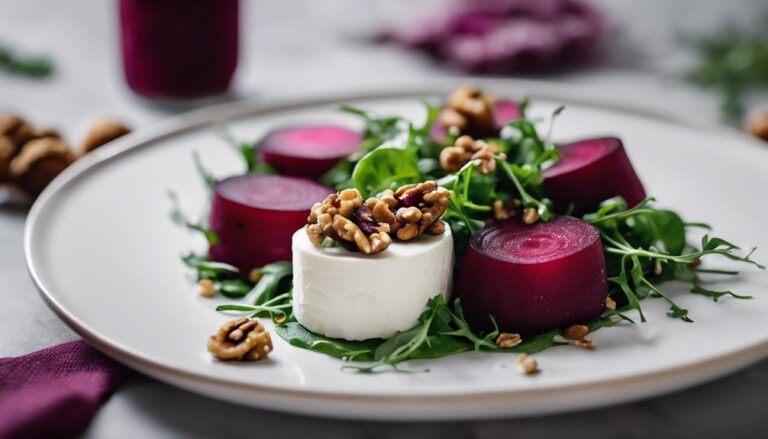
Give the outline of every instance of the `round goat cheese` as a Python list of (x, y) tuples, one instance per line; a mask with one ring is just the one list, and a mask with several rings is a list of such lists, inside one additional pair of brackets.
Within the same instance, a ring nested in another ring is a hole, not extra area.
[(310, 241), (303, 228), (293, 235), (292, 247), (293, 257), (293, 312), (298, 322), (311, 331), (330, 337), (357, 340), (389, 337), (414, 326), (430, 298), (440, 294), (448, 300), (452, 284), (452, 274), (454, 258), (451, 230), (446, 226), (446, 232), (436, 236), (424, 235), (408, 243), (393, 242), (385, 251), (372, 255), (354, 253), (341, 248), (317, 248)]

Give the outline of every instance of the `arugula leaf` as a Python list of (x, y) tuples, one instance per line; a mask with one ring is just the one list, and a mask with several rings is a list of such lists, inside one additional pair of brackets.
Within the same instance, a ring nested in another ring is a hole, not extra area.
[(257, 305), (263, 304), (274, 298), (280, 291), (280, 287), (285, 286), (291, 281), (292, 271), (292, 264), (288, 261), (277, 261), (260, 268), (261, 278), (255, 286), (247, 295), (245, 299), (245, 303), (253, 303)]
[(216, 233), (201, 222), (196, 222), (189, 219), (182, 211), (179, 205), (177, 193), (168, 190), (168, 196), (172, 203), (172, 209), (170, 215), (171, 220), (177, 225), (202, 234), (210, 246), (215, 246), (218, 242), (218, 237)]
[(374, 353), (381, 340), (349, 341), (325, 337), (310, 331), (297, 322), (290, 322), (285, 324), (275, 326), (274, 330), (281, 337), (293, 346), (318, 352), (325, 354), (347, 361), (375, 361)]

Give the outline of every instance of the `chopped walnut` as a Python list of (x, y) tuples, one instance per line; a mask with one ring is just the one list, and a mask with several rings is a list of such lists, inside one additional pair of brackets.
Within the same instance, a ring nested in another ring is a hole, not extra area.
[(517, 209), (520, 205), (520, 200), (514, 199), (506, 202), (501, 200), (496, 200), (493, 204), (493, 214), (495, 220), (505, 220), (513, 217), (517, 215)]
[(207, 346), (209, 352), (218, 359), (224, 361), (238, 360), (253, 361), (267, 358), (273, 347), (270, 335), (260, 322), (246, 318), (241, 318), (227, 322), (221, 327), (216, 334), (209, 338)]
[(60, 173), (75, 160), (74, 155), (64, 140), (50, 137), (31, 140), (26, 143), (16, 157), (11, 160), (9, 168), (15, 183), (18, 187), (31, 196), (36, 196)]
[(539, 372), (538, 363), (535, 358), (524, 353), (521, 353), (517, 358), (517, 370), (522, 374), (527, 375), (531, 375)]
[(520, 334), (514, 333), (500, 333), (496, 339), (495, 343), (498, 347), (505, 348), (512, 348), (522, 343), (522, 338)]
[(356, 189), (347, 189), (335, 194), (331, 194), (321, 203), (316, 203), (312, 208), (305, 228), (311, 241), (317, 246), (321, 246), (326, 237), (332, 238), (350, 250), (357, 250), (367, 254), (377, 253), (387, 248), (391, 242), (389, 224), (375, 220), (369, 209), (370, 203), (363, 203), (362, 194)]
[(210, 298), (214, 297), (216, 293), (215, 288), (215, 284), (213, 280), (209, 279), (201, 279), (197, 282), (200, 288), (200, 292), (199, 292), (202, 297)]
[(107, 119), (102, 119), (94, 122), (87, 133), (82, 145), (80, 153), (82, 155), (94, 150), (99, 147), (118, 138), (130, 133), (131, 129), (119, 122)]
[[(403, 241), (411, 240), (429, 230), (434, 235), (442, 229), (444, 232), (444, 225), (433, 226), (445, 212), (448, 207), (450, 192), (446, 189), (438, 186), (434, 180), (418, 184), (401, 186), (393, 195), (399, 201), (400, 205), (406, 208), (414, 207), (421, 211), (418, 220), (405, 222), (398, 218), (398, 223), (403, 228), (397, 227), (397, 238)], [(408, 215), (412, 220), (416, 215)], [(407, 230), (402, 234), (400, 230)]]
[(449, 146), (443, 149), (439, 156), (439, 161), (442, 168), (448, 172), (455, 172), (459, 170), (467, 163), (472, 160), (477, 160), (477, 168), (481, 173), (486, 174), (495, 172), (496, 168), (496, 158), (506, 159), (506, 154), (503, 153), (497, 145), (488, 143), (482, 140), (475, 140), (467, 134), (457, 139), (454, 146)]
[(364, 201), (359, 191), (355, 189), (347, 189), (336, 194), (329, 195), (323, 202), (315, 204), (311, 210), (305, 229), (311, 241), (317, 246), (321, 246), (326, 238), (334, 239), (347, 249), (360, 251), (365, 254), (372, 254), (385, 250), (391, 243), (391, 233), (400, 241), (409, 241), (424, 233), (437, 235), (445, 232), (445, 224), (438, 220), (447, 209), (450, 192), (440, 187), (433, 180), (424, 183), (403, 186), (396, 192), (388, 191)]
[(523, 214), (522, 218), (524, 223), (529, 225), (537, 222), (540, 218), (538, 211), (534, 208), (526, 208), (523, 210)]
[(582, 339), (580, 340), (572, 340), (571, 343), (573, 345), (580, 348), (589, 350), (593, 350), (595, 349), (595, 345), (593, 341), (588, 339)]
[(572, 340), (583, 340), (589, 333), (589, 328), (585, 325), (571, 325), (564, 330), (562, 335), (567, 339)]
[(617, 305), (615, 301), (615, 300), (610, 297), (606, 297), (605, 303), (605, 307), (610, 310), (615, 310)]
[(439, 116), (440, 123), (447, 128), (456, 128), (462, 133), (478, 137), (490, 137), (497, 133), (494, 110), (494, 101), (490, 95), (472, 87), (456, 90), (450, 97), (446, 108), (442, 110)]

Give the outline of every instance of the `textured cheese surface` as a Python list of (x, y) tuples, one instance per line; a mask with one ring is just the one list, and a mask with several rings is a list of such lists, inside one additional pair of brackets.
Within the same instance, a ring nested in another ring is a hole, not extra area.
[(414, 241), (406, 243), (394, 242), (384, 251), (373, 256), (350, 252), (341, 248), (317, 248), (310, 241), (303, 228), (293, 234), (293, 312), (298, 321), (311, 331), (330, 337), (357, 340), (388, 337), (399, 331), (407, 330), (415, 325), (429, 298), (441, 293), (447, 300), (450, 295), (454, 257), (451, 230), (446, 226), (446, 232), (437, 236), (424, 235)]

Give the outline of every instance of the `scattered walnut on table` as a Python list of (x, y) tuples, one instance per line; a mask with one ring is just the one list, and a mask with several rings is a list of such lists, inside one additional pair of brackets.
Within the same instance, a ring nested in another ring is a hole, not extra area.
[(9, 166), (11, 161), (15, 154), (17, 149), (10, 138), (0, 134), (0, 183), (11, 181), (12, 177)]
[(50, 137), (44, 137), (27, 142), (9, 164), (9, 168), (14, 184), (32, 197), (36, 196), (60, 173), (76, 159), (66, 142), (61, 139)]
[(242, 360), (247, 361), (255, 361), (267, 358), (273, 347), (270, 335), (260, 322), (247, 318), (240, 318), (226, 323), (219, 329), (217, 333), (209, 338), (207, 346), (209, 352), (218, 359), (224, 361)]
[(25, 120), (19, 116), (14, 114), (7, 114), (3, 115), (0, 115), (0, 136), (6, 136), (13, 144), (16, 148), (20, 148), (25, 143), (35, 137), (35, 133), (33, 127)]
[(101, 119), (94, 122), (87, 133), (80, 151), (80, 155), (84, 155), (109, 142), (130, 133), (132, 130), (120, 122), (108, 119)]

